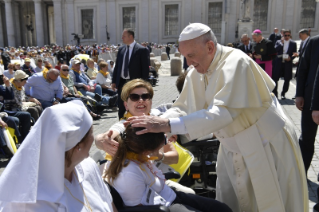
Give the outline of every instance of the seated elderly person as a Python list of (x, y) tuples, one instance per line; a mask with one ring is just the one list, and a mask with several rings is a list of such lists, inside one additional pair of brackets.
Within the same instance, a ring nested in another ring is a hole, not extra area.
[(31, 65), (31, 61), (30, 58), (27, 58), (24, 60), (25, 62), (21, 69), (23, 71), (28, 75), (30, 76), (34, 74), (35, 72)]
[(27, 75), (24, 71), (20, 70), (16, 70), (14, 78), (10, 80), (14, 94), (14, 98), (11, 102), (10, 100), (11, 107), (6, 109), (13, 111), (25, 111), (29, 112), (34, 119), (36, 121), (37, 121), (43, 110), (41, 106), (41, 103), (35, 98), (30, 98), (25, 95), (25, 90), (23, 86), (25, 85), (27, 80), (28, 80), (29, 75)]
[(14, 76), (15, 71), (14, 70), (14, 64), (10, 63), (8, 65), (8, 70), (5, 70), (3, 74), (5, 76), (9, 79), (13, 78)]
[(110, 98), (110, 102), (109, 103), (109, 99), (104, 96), (102, 96), (102, 90), (101, 86), (97, 84), (93, 85), (90, 85), (90, 80), (84, 73), (80, 71), (80, 66), (81, 62), (80, 61), (75, 59), (72, 63), (72, 71), (70, 71), (70, 74), (74, 82), (74, 84), (78, 91), (79, 91), (84, 95), (90, 96), (90, 97), (102, 102), (103, 104), (111, 106), (115, 106), (117, 104), (113, 101), (116, 99), (117, 101), (117, 95), (113, 96), (115, 97)]
[[(78, 93), (73, 81), (69, 74), (69, 70), (67, 65), (65, 64), (61, 66), (60, 75), (63, 85), (64, 88), (63, 97), (61, 101), (61, 103), (65, 103), (74, 100), (80, 100), (82, 101), (80, 97), (81, 97)], [(94, 120), (97, 120), (101, 118), (101, 116), (94, 113), (87, 107), (88, 110), (90, 114)], [(85, 106), (87, 106), (86, 103)]]
[(44, 68), (42, 65), (43, 63), (43, 59), (40, 57), (35, 60), (36, 68), (33, 70), (37, 73), (42, 72)]
[(96, 78), (96, 83), (100, 85), (102, 88), (102, 93), (105, 93), (111, 96), (113, 96), (117, 94), (117, 92), (113, 91), (111, 88), (112, 79), (110, 74), (108, 71), (108, 64), (105, 62), (101, 62), (99, 66), (100, 66), (100, 70), (97, 75)]
[(7, 191), (0, 193), (0, 211), (13, 212), (29, 211), (38, 212), (51, 212), (55, 211), (82, 212), (90, 211), (117, 212), (115, 207), (110, 192), (100, 176), (100, 173), (95, 161), (89, 158), (89, 151), (94, 139), (93, 134), (92, 119), (81, 101), (73, 101), (65, 104), (62, 104), (46, 109), (26, 139), (1, 175), (0, 182), (0, 187), (1, 191)]
[[(166, 139), (164, 133), (148, 133), (141, 135), (136, 135), (136, 132), (145, 128), (133, 128), (129, 124), (124, 133), (117, 137), (116, 138), (119, 144), (118, 150), (113, 159), (108, 165), (104, 178), (105, 177), (109, 183), (113, 185), (123, 199), (125, 206), (130, 207), (141, 205), (164, 205), (169, 207), (171, 211), (186, 212), (190, 211), (213, 212), (231, 212), (232, 210), (225, 204), (213, 199), (192, 194), (188, 194), (180, 191), (175, 191), (165, 184), (165, 177), (162, 172), (158, 169), (153, 160), (157, 158), (156, 156), (160, 154), (160, 150), (166, 143)], [(177, 209), (175, 204), (180, 205)]]
[(25, 92), (28, 97), (35, 98), (41, 103), (43, 109), (44, 109), (48, 107), (59, 103), (63, 96), (63, 89), (62, 82), (59, 76), (60, 74), (58, 70), (56, 69), (51, 69), (46, 72), (42, 72), (34, 74), (34, 75), (29, 78), (28, 79), (24, 87), (25, 87)]
[[(13, 117), (16, 124), (19, 128), (20, 134), (21, 135), (17, 137), (20, 144), (28, 134), (31, 127), (31, 117), (30, 113), (23, 111), (12, 111), (7, 109), (7, 102), (11, 102), (14, 97), (14, 93), (10, 83), (8, 79), (4, 75), (3, 80), (5, 85), (6, 86), (0, 85), (0, 96), (2, 96), (2, 100), (0, 101), (5, 105), (1, 107), (0, 108), (0, 112), (5, 112), (11, 117)], [(6, 121), (4, 117), (3, 119), (5, 121)]]
[(46, 58), (43, 60), (44, 64), (43, 72), (46, 72), (52, 68), (52, 66), (47, 58)]
[(88, 58), (87, 62), (86, 60), (87, 64), (88, 67), (86, 72), (87, 74), (90, 78), (91, 79), (93, 80), (94, 78), (95, 80), (98, 73), (98, 71), (94, 66), (94, 60), (90, 58), (89, 60)]

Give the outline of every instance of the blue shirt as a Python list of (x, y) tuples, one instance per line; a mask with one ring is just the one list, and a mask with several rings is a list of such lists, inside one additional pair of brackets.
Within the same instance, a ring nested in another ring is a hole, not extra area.
[(43, 77), (43, 73), (41, 72), (35, 74), (28, 78), (27, 82), (24, 87), (26, 95), (29, 95), (37, 99), (43, 100), (46, 101), (52, 101), (56, 97), (60, 99), (64, 98), (63, 97), (63, 89), (62, 82), (60, 76), (57, 79), (57, 80), (51, 83), (47, 82), (45, 78)]

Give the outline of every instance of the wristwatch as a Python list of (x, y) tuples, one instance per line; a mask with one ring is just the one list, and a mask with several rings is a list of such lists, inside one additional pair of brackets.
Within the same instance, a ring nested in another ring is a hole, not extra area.
[(155, 161), (157, 162), (161, 162), (165, 159), (165, 155), (164, 152), (160, 151), (162, 154), (162, 158), (158, 160)]

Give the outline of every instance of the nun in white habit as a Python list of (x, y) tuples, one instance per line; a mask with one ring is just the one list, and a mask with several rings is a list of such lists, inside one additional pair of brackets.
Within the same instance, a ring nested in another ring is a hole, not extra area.
[(90, 148), (94, 139), (92, 125), (92, 119), (81, 101), (73, 101), (68, 103), (56, 105), (48, 108), (44, 111), (40, 118), (34, 126), (25, 140), (2, 174), (0, 180), (0, 211), (34, 212), (49, 212), (53, 211), (64, 212), (68, 212), (101, 211), (106, 212), (117, 211), (112, 202), (112, 197), (108, 189), (101, 178), (97, 166), (93, 160), (88, 157)]

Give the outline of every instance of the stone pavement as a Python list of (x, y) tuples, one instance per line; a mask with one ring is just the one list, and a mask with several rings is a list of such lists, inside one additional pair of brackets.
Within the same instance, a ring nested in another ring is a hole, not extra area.
[[(176, 98), (178, 94), (175, 84), (177, 77), (170, 77), (170, 60), (167, 61), (163, 61), (160, 69), (159, 70), (160, 75), (158, 85), (155, 87), (153, 87), (155, 93), (153, 100), (153, 108), (163, 103), (170, 102)], [(319, 171), (319, 135), (317, 134), (315, 145), (315, 153), (312, 162), (310, 170), (308, 172), (308, 176), (309, 204), (310, 208), (309, 212), (313, 211), (313, 205), (317, 202), (317, 198), (316, 190), (318, 186), (317, 181), (317, 174)], [(282, 105), (287, 115), (291, 119), (293, 123), (298, 137), (300, 136), (301, 130), (300, 120), (301, 116), (301, 112), (295, 107), (294, 100), (291, 99), (295, 94), (295, 87), (296, 83), (293, 79), (290, 84), (290, 88), (286, 95), (287, 99), (283, 100), (279, 99), (279, 101)], [(94, 128), (94, 135), (96, 135), (105, 132), (113, 124), (118, 121), (117, 115), (117, 111), (112, 110), (108, 110), (103, 114), (101, 119), (93, 122)], [(104, 153), (96, 148), (94, 143), (90, 150), (90, 155), (95, 158), (99, 157), (103, 157)], [(0, 175), (8, 162), (7, 159), (0, 158)], [(278, 93), (280, 93), (282, 88), (283, 82), (282, 80), (279, 80)], [(159, 61), (160, 61), (160, 57), (156, 57)]]

